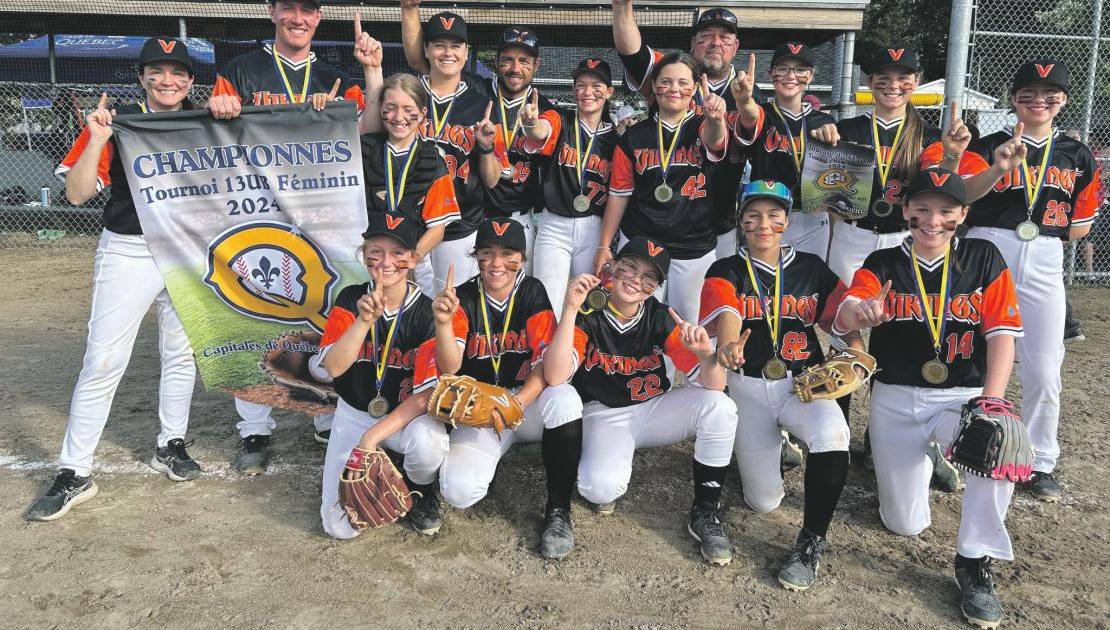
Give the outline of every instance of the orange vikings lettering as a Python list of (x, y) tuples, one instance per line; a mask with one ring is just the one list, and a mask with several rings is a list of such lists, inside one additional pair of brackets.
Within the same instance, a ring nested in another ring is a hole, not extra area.
[[(952, 296), (949, 309), (951, 319), (965, 323), (977, 325), (981, 319), (982, 294), (980, 290), (970, 294), (960, 294)], [(888, 296), (888, 307), (893, 315), (894, 320), (905, 320), (924, 321), (924, 312), (918, 295), (900, 293), (895, 295), (892, 291)], [(931, 309), (935, 315), (941, 307), (938, 295), (931, 293), (928, 297)]]
[[(527, 333), (509, 330), (504, 336), (503, 342), (500, 334), (493, 336), (494, 341), (492, 351), (500, 354), (508, 352), (530, 352), (527, 342)], [(466, 357), (471, 358), (482, 358), (491, 356), (491, 345), (485, 334), (472, 333), (469, 337), (466, 349)]]
[(643, 371), (650, 371), (658, 368), (662, 365), (662, 361), (658, 353), (641, 357), (627, 357), (616, 355), (612, 355), (602, 352), (591, 343), (587, 349), (584, 365), (587, 370), (591, 370), (598, 366), (605, 374), (616, 374), (629, 375)]

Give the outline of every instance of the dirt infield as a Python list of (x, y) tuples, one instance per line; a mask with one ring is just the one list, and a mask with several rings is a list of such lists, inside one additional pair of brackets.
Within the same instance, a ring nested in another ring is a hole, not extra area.
[[(723, 569), (705, 565), (684, 528), (690, 499), (690, 443), (638, 453), (630, 491), (611, 517), (597, 517), (582, 502), (574, 505), (577, 548), (563, 563), (544, 562), (537, 554), (544, 478), (538, 445), (517, 446), (508, 454), (486, 500), (467, 511), (446, 511), (441, 534), (425, 539), (402, 527), (390, 527), (341, 544), (324, 537), (319, 522), (319, 481), (323, 452), (312, 440), (310, 419), (298, 413), (279, 412), (270, 475), (247, 480), (229, 469), (237, 440), (234, 407), (226, 395), (197, 392), (190, 425), (191, 451), (209, 472), (199, 481), (176, 484), (146, 467), (157, 431), (157, 336), (152, 318), (143, 329), (96, 456), (100, 496), (55, 523), (28, 523), (22, 513), (50, 482), (83, 352), (92, 262), (92, 251), (3, 250), (12, 293), (0, 305), (0, 343), (9, 356), (0, 370), (0, 404), (5, 419), (0, 448), (0, 628), (181, 628), (330, 628), (381, 620), (384, 627), (712, 627), (881, 628), (960, 627), (957, 591), (950, 573), (961, 496), (933, 493), (933, 527), (919, 537), (901, 538), (885, 530), (878, 519), (874, 478), (855, 465), (829, 535), (831, 544), (818, 585), (805, 594), (788, 593), (774, 579), (778, 560), (793, 541), (801, 519), (801, 471), (789, 473), (787, 497), (778, 511), (759, 517), (743, 505), (734, 471), (725, 494), (736, 560)], [(1110, 596), (1104, 582), (1110, 563), (1107, 462), (1101, 446), (1110, 442), (1100, 375), (1110, 374), (1110, 289), (1094, 288), (1071, 291), (1088, 340), (1068, 348), (1064, 379), (1061, 476), (1068, 489), (1063, 502), (1049, 508), (1018, 491), (1008, 519), (1018, 560), (995, 568), (1009, 626), (1029, 628), (1106, 628), (1110, 623)], [(858, 406), (853, 418), (853, 443), (858, 445), (863, 430)]]

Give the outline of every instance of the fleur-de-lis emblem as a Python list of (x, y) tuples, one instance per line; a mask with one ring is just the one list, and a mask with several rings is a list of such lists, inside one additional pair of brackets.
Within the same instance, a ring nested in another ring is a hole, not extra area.
[(252, 271), (252, 277), (262, 282), (262, 283), (267, 290), (271, 289), (274, 282), (279, 278), (281, 273), (279, 268), (272, 266), (268, 258), (263, 256), (259, 263), (259, 268)]

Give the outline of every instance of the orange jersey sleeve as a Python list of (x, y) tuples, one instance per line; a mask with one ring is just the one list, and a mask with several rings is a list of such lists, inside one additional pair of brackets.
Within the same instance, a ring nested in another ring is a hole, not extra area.
[(460, 218), (460, 211), (452, 179), (449, 174), (444, 174), (433, 182), (425, 197), (422, 212), (422, 217), (426, 226), (430, 228), (456, 221)]
[(540, 118), (547, 121), (551, 128), (551, 132), (548, 136), (545, 142), (537, 151), (544, 156), (551, 156), (556, 148), (561, 132), (561, 117), (556, 110), (550, 109), (541, 113)]
[(436, 358), (435, 339), (424, 340), (416, 350), (412, 392), (418, 393), (433, 386), (438, 378), (438, 370), (436, 364)]
[(469, 321), (464, 309), (460, 307), (456, 311), (453, 318), (452, 326), (457, 342), (465, 346), (470, 331), (469, 326)]
[(847, 294), (848, 288), (842, 281), (838, 281), (836, 286), (826, 300), (824, 307), (818, 319), (818, 325), (827, 332), (830, 332), (837, 313), (840, 306)]
[[(87, 126), (79, 135), (55, 171), (56, 176), (63, 180), (68, 172), (78, 161), (87, 147), (90, 139), (90, 135)], [(98, 160), (97, 175), (97, 191), (101, 190), (111, 184), (109, 169), (114, 152), (114, 142), (110, 141), (104, 147)]]
[(230, 81), (228, 81), (225, 77), (218, 75), (215, 84), (212, 94), (214, 96), (222, 96), (226, 95), (238, 97), (242, 102), (242, 96), (237, 91)]
[[(974, 176), (989, 168), (990, 164), (978, 154), (967, 149), (962, 155), (958, 167), (958, 174), (964, 177)], [(944, 158), (944, 151), (942, 143), (938, 141), (932, 144), (923, 150), (919, 159), (920, 168), (924, 169), (940, 165)]]
[(1014, 283), (1010, 270), (1006, 267), (983, 291), (980, 326), (982, 332), (986, 338), (996, 334), (1008, 334), (1020, 336), (1023, 330)]
[(533, 366), (541, 361), (544, 350), (551, 343), (557, 323), (553, 311), (549, 309), (538, 312), (527, 319), (525, 329), (529, 346), (532, 351), (532, 358), (531, 362)]
[(631, 196), (634, 189), (634, 178), (631, 162), (621, 146), (617, 146), (614, 151), (611, 163), (609, 193), (615, 196)]
[(1091, 222), (1098, 213), (1098, 209), (1103, 202), (1104, 192), (1101, 188), (1101, 168), (1096, 168), (1092, 178), (1086, 187), (1081, 190), (1075, 200), (1071, 221), (1071, 225), (1081, 225)]
[(335, 343), (355, 321), (355, 314), (341, 307), (333, 306), (329, 313), (328, 317), (320, 344), (321, 348)]
[(584, 359), (588, 340), (588, 336), (586, 332), (576, 325), (574, 329), (573, 338), (573, 345), (572, 347), (575, 358), (576, 365), (580, 365)]
[(733, 137), (743, 146), (748, 146), (752, 145), (762, 132), (766, 121), (766, 115), (763, 107), (759, 107), (757, 111), (757, 118), (755, 126), (751, 131), (744, 129), (742, 125), (741, 118), (738, 116), (733, 127)]
[(739, 320), (740, 316), (740, 306), (735, 286), (726, 279), (718, 277), (710, 277), (705, 279), (702, 286), (699, 316), (699, 322), (701, 326), (708, 326), (714, 322), (718, 316), (725, 312), (732, 312)]
[(667, 337), (664, 344), (664, 353), (671, 358), (676, 368), (685, 372), (693, 379), (699, 364), (698, 358), (689, 350), (683, 345), (680, 339), (680, 330), (678, 326), (675, 326)]
[(881, 294), (882, 284), (877, 277), (871, 270), (864, 268), (857, 270), (854, 276), (850, 287), (841, 299), (842, 302), (844, 297), (854, 297), (863, 300), (872, 299), (877, 297)]

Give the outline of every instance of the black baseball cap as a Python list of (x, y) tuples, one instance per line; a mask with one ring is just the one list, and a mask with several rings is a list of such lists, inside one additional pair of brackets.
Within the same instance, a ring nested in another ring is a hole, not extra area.
[(416, 249), (419, 239), (422, 235), (423, 231), (418, 223), (407, 217), (380, 212), (370, 212), (368, 222), (368, 229), (361, 235), (365, 239), (373, 236), (382, 235), (392, 237), (409, 249)]
[(1011, 90), (1011, 95), (1021, 89), (1037, 83), (1045, 83), (1056, 86), (1066, 93), (1070, 91), (1070, 80), (1067, 68), (1063, 61), (1052, 59), (1039, 59), (1023, 63), (1018, 69), (1014, 78)]
[(498, 53), (510, 47), (519, 47), (524, 49), (535, 57), (539, 57), (539, 40), (537, 34), (532, 30), (526, 27), (513, 26), (505, 29), (502, 33), (497, 48)]
[(165, 38), (153, 37), (146, 40), (141, 49), (138, 60), (138, 66), (141, 71), (146, 65), (162, 61), (171, 61), (183, 65), (192, 76), (194, 72), (193, 65), (186, 44), (181, 40), (170, 37)]
[[(319, 9), (323, 4), (321, 0), (294, 0), (300, 2), (304, 4), (312, 4), (315, 8)], [(278, 0), (269, 0), (269, 5), (275, 5)]]
[(788, 41), (775, 48), (771, 63), (772, 66), (776, 65), (782, 60), (790, 58), (794, 58), (799, 60), (811, 67), (815, 65), (814, 57), (812, 49), (803, 42), (793, 41)]
[(962, 206), (968, 205), (967, 195), (964, 181), (959, 174), (941, 167), (932, 167), (918, 172), (911, 180), (905, 193), (903, 203), (907, 204), (913, 198), (921, 194), (934, 193), (947, 196)]
[(894, 45), (886, 47), (880, 47), (873, 53), (869, 61), (867, 72), (872, 75), (888, 67), (897, 67), (904, 68), (916, 73), (922, 70), (916, 49), (909, 46)]
[(500, 245), (509, 249), (522, 252), (526, 252), (526, 239), (523, 226), (518, 222), (510, 218), (501, 217), (497, 218), (489, 218), (482, 221), (477, 230), (475, 242), (475, 249), (490, 245)]
[(576, 79), (583, 74), (596, 74), (607, 85), (612, 87), (611, 69), (609, 65), (605, 60), (596, 58), (585, 58), (579, 62), (577, 67), (572, 74), (572, 79)]
[(618, 251), (617, 259), (632, 256), (641, 258), (651, 262), (657, 267), (661, 275), (661, 280), (665, 280), (669, 271), (670, 259), (669, 253), (664, 245), (642, 236), (634, 236)]
[(426, 43), (442, 37), (451, 37), (468, 44), (468, 31), (466, 22), (460, 15), (450, 12), (440, 12), (430, 17), (424, 27), (424, 39)]
[(706, 10), (698, 15), (693, 26), (693, 31), (695, 34), (707, 27), (712, 26), (720, 26), (725, 28), (734, 34), (738, 34), (738, 21), (736, 15), (728, 9), (718, 7)]

